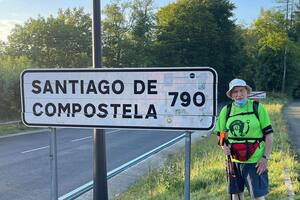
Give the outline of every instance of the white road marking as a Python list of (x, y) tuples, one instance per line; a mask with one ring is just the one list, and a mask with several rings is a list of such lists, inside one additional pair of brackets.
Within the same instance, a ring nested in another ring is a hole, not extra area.
[(292, 182), (290, 176), (289, 177), (290, 170), (285, 166), (283, 171), (284, 175), (284, 179), (288, 194), (288, 200), (294, 200), (295, 193), (294, 192)]
[(122, 130), (118, 129), (116, 130), (114, 130), (106, 133), (113, 133), (121, 131)]
[(75, 142), (87, 139), (92, 138), (92, 136), (87, 136), (89, 137), (85, 137), (71, 140), (71, 142)]
[(22, 154), (29, 153), (35, 151), (44, 149), (49, 148), (49, 146), (45, 146), (43, 147), (37, 148), (25, 151), (21, 152)]
[[(87, 136), (89, 137), (85, 137), (71, 140), (71, 142), (75, 142), (82, 141), (83, 140), (92, 138), (92, 136)], [(119, 130), (114, 130), (106, 133), (113, 133), (121, 131), (122, 130), (117, 129)]]
[[(48, 146), (41, 147), (33, 149), (28, 150), (21, 152), (23, 154), (32, 152), (44, 149), (49, 148), (49, 144)], [(89, 137), (85, 137), (72, 140), (70, 141), (73, 142), (81, 141), (83, 140), (92, 138), (92, 136), (87, 136)], [(114, 130), (106, 133), (113, 133), (121, 131), (120, 129), (116, 130)]]

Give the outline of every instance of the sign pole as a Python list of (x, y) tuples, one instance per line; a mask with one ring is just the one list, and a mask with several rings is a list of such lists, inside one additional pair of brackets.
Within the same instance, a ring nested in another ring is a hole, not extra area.
[(51, 128), (50, 139), (50, 157), (51, 183), (51, 200), (57, 200), (58, 198), (58, 186), (57, 169), (57, 147), (56, 132), (56, 128)]
[(185, 134), (185, 174), (185, 179), (184, 192), (185, 200), (190, 200), (190, 172), (191, 154), (191, 133), (190, 131), (186, 131)]
[[(93, 134), (94, 138), (93, 143), (93, 154), (94, 159), (93, 164), (93, 169), (94, 173), (93, 178), (94, 182), (93, 195), (93, 200), (108, 200), (107, 183), (106, 155), (105, 129), (95, 129)], [(101, 4), (100, 0), (93, 0), (93, 68), (101, 68)]]

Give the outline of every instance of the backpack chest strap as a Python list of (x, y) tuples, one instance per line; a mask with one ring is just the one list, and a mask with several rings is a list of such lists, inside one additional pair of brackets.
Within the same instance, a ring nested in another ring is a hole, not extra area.
[(254, 140), (260, 142), (265, 141), (265, 137), (253, 138), (241, 138), (233, 137), (229, 137), (227, 138), (231, 140), (242, 141), (246, 141), (247, 142), (249, 140)]

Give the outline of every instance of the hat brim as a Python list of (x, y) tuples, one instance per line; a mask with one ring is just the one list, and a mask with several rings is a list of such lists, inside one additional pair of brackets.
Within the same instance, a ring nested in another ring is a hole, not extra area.
[(248, 93), (252, 92), (252, 88), (250, 86), (246, 85), (247, 86), (235, 86), (227, 91), (226, 94), (228, 98), (232, 99), (231, 95), (231, 91), (236, 87), (245, 87), (247, 89)]

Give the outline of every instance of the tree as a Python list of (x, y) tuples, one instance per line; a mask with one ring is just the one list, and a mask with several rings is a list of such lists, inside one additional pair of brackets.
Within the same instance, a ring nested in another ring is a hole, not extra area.
[(111, 67), (140, 67), (151, 66), (153, 62), (153, 44), (154, 36), (153, 38), (154, 27), (153, 0), (133, 0), (125, 4), (121, 4), (119, 0), (115, 0), (106, 6), (103, 12), (105, 16), (103, 23), (103, 59), (104, 65)]
[[(293, 13), (293, 21), (290, 33), (291, 33), (290, 36), (291, 40), (294, 41), (295, 47), (298, 48), (300, 47), (300, 2), (298, 2), (298, 4), (294, 7), (296, 7)], [(297, 82), (295, 81), (295, 87), (294, 87), (292, 92), (294, 96), (299, 98), (300, 96), (300, 80), (299, 78), (300, 74), (300, 67), (299, 65), (296, 71), (298, 71), (299, 72), (298, 74), (288, 69), (287, 75), (288, 77), (288, 79), (293, 79), (289, 77), (292, 76), (298, 75), (298, 77), (294, 77), (294, 79), (298, 81)], [(299, 58), (300, 56), (295, 55), (294, 58)], [(295, 63), (299, 63), (299, 60), (295, 61)], [(297, 52), (300, 50), (298, 49), (299, 50), (295, 52)]]
[(248, 84), (252, 86), (253, 89), (256, 89), (257, 84), (257, 80), (253, 77), (256, 77), (257, 71), (257, 67), (259, 63), (258, 60), (258, 45), (257, 47), (258, 42), (258, 38), (257, 33), (253, 28), (249, 28), (241, 27), (240, 31), (243, 39), (243, 56), (244, 54), (243, 61), (245, 62), (241, 70), (241, 74), (238, 76), (246, 80)]
[(219, 76), (219, 90), (220, 94), (225, 94), (228, 81), (240, 73), (242, 63), (239, 63), (242, 49), (242, 44), (236, 37), (239, 33), (232, 19), (234, 6), (230, 1), (224, 0), (180, 0), (159, 10), (157, 14), (157, 24), (158, 28), (157, 33), (157, 65), (170, 66), (211, 66), (215, 68), (221, 76)]
[(261, 10), (261, 16), (255, 21), (255, 30), (257, 31), (259, 39), (258, 42), (258, 52), (259, 56), (258, 75), (258, 83), (259, 87), (268, 90), (279, 91), (281, 86), (280, 84), (282, 79), (281, 75), (283, 71), (282, 69), (284, 50), (285, 52), (285, 46), (288, 41), (288, 36), (285, 27), (286, 22), (282, 13), (278, 11), (274, 11), (266, 10), (268, 11)]
[[(289, 93), (295, 87), (297, 80), (294, 76), (299, 74), (299, 66), (298, 62), (299, 58), (299, 47), (290, 39), (286, 30), (286, 21), (284, 16), (285, 15), (278, 11), (265, 10), (267, 11), (262, 10), (261, 15), (255, 22), (255, 24), (252, 31), (257, 33), (257, 52), (258, 56), (257, 75), (258, 76), (257, 83), (258, 88), (269, 91), (274, 91), (279, 92), (282, 88), (282, 74), (284, 73), (284, 69), (283, 65), (285, 61), (287, 66), (287, 75), (286, 79), (289, 84), (288, 84), (285, 92)], [(285, 52), (286, 46), (290, 51)], [(283, 54), (287, 53), (286, 58)]]
[(138, 67), (142, 67), (151, 66), (153, 62), (154, 57), (153, 56), (154, 34), (154, 19), (155, 17), (153, 11), (153, 0), (133, 0), (130, 6), (131, 8), (130, 23), (131, 21), (129, 33), (130, 42), (130, 46), (128, 58), (130, 58), (129, 66)]
[(5, 54), (6, 44), (4, 42), (0, 40), (0, 57), (4, 55)]
[[(276, 0), (279, 5), (280, 3), (280, 8), (284, 14), (285, 16), (286, 23), (285, 24), (285, 29), (287, 33), (291, 36), (293, 34), (292, 31), (292, 27), (294, 20), (294, 13), (295, 5), (294, 0)], [(285, 91), (286, 83), (287, 63), (288, 55), (288, 47), (287, 44), (284, 48), (283, 69), (282, 81), (281, 92), (283, 92)]]
[(105, 16), (102, 23), (103, 27), (103, 64), (108, 67), (122, 67), (126, 65), (125, 58), (126, 60), (126, 51), (128, 51), (129, 44), (127, 32), (129, 28), (128, 23), (125, 17), (125, 11), (127, 11), (128, 5), (126, 4), (120, 4), (120, 0), (116, 0), (109, 4), (105, 7), (103, 12)]
[[(294, 20), (294, 16), (295, 6), (296, 8), (295, 0), (276, 0), (276, 2), (279, 6), (278, 7), (281, 12), (285, 15), (285, 19), (288, 21), (292, 22)], [(286, 26), (287, 30), (291, 24), (292, 26), (292, 23), (287, 23)]]
[(34, 62), (34, 64), (40, 67), (86, 67), (91, 65), (91, 57), (92, 53), (91, 48), (91, 19), (89, 14), (85, 14), (82, 7), (78, 9), (74, 8), (74, 9), (59, 10), (57, 18), (52, 16), (45, 18), (40, 16), (36, 19), (29, 18), (24, 25), (17, 25), (14, 29), (9, 37), (8, 44), (8, 54), (14, 56), (26, 56)]
[(5, 55), (0, 57), (0, 103), (0, 119), (15, 119), (21, 117), (20, 108), (20, 85), (19, 81), (20, 77), (20, 73), (29, 66), (33, 66), (32, 65), (29, 59), (25, 57), (14, 57)]

